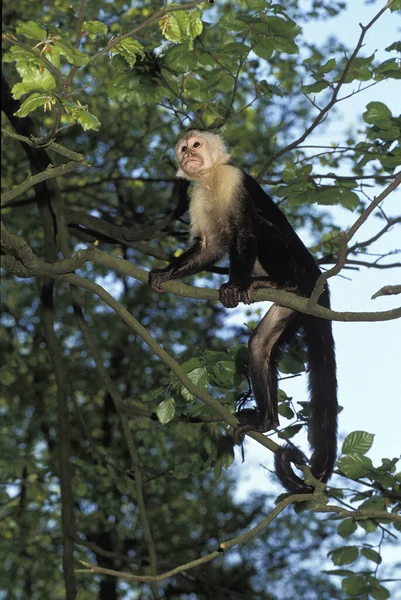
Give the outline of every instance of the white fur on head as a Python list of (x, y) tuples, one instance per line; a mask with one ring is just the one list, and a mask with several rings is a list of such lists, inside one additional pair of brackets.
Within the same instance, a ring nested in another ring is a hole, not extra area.
[[(219, 135), (211, 132), (192, 129), (187, 132), (180, 140), (176, 147), (176, 155), (179, 166), (176, 176), (191, 180), (201, 178), (219, 165), (228, 163), (230, 159), (230, 155), (225, 142)], [(202, 149), (198, 152), (204, 157), (206, 156), (207, 160), (204, 167), (193, 173), (189, 173), (183, 170), (180, 161), (180, 150), (183, 145), (190, 147), (193, 142), (198, 139), (202, 141)]]

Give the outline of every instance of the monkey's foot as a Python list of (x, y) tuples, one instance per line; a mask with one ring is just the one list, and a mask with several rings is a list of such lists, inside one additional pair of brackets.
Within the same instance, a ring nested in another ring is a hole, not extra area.
[(234, 429), (234, 443), (242, 442), (244, 434), (245, 434), (251, 431), (265, 433), (278, 427), (279, 423), (277, 419), (270, 419), (267, 417), (263, 418), (259, 411), (252, 409), (237, 412), (235, 415), (240, 422)]
[(161, 269), (153, 269), (149, 274), (148, 279), (150, 287), (155, 291), (159, 293), (166, 293), (166, 290), (160, 287), (164, 283), (169, 280), (168, 274)]

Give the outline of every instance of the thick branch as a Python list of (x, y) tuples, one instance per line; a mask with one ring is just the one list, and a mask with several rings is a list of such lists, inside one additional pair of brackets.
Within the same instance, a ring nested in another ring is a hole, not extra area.
[[(253, 301), (271, 301), (304, 313), (314, 315), (328, 320), (356, 322), (367, 321), (378, 321), (391, 320), (401, 317), (401, 307), (386, 311), (370, 312), (341, 312), (327, 309), (319, 305), (308, 307), (308, 299), (287, 291), (262, 289), (253, 293)], [(49, 264), (36, 258), (34, 270), (35, 275), (46, 274), (56, 278), (62, 273), (70, 272), (72, 262), (67, 261), (82, 261), (90, 260), (95, 264), (104, 265), (119, 272), (124, 275), (130, 276), (147, 284), (148, 279), (148, 272), (123, 259), (109, 255), (94, 248), (79, 251), (75, 258)], [(218, 291), (208, 288), (198, 288), (194, 286), (189, 286), (181, 282), (172, 281), (162, 285), (165, 290), (183, 297), (217, 301), (219, 297)], [(2, 258), (2, 264), (8, 271), (20, 277), (30, 277), (33, 273), (22, 262), (9, 255)], [(27, 244), (23, 241), (23, 245), (29, 247), (29, 252), (34, 254)], [(8, 235), (17, 238), (13, 233)], [(10, 251), (15, 248), (15, 243)], [(90, 254), (90, 259), (86, 257)]]

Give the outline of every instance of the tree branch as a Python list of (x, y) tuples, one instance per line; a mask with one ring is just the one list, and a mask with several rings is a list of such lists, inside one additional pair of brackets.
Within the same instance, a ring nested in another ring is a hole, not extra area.
[(81, 561), (79, 562), (88, 568), (77, 571), (85, 573), (100, 573), (132, 581), (147, 582), (155, 580), (159, 582), (172, 577), (179, 573), (207, 563), (220, 557), (221, 553), (231, 549), (239, 544), (246, 543), (258, 535), (264, 529), (289, 505), (295, 503), (301, 503), (307, 501), (312, 501), (315, 505), (311, 508), (316, 512), (324, 512), (328, 513), (333, 512), (342, 516), (349, 516), (357, 520), (363, 520), (372, 518), (385, 519), (395, 522), (401, 522), (401, 516), (394, 513), (366, 509), (352, 511), (343, 509), (334, 505), (327, 505), (323, 503), (321, 494), (315, 492), (315, 495), (307, 494), (298, 494), (287, 497), (280, 501), (275, 508), (252, 529), (229, 540), (220, 543), (218, 549), (206, 555), (195, 560), (179, 566), (160, 575), (155, 579), (150, 576), (144, 575), (134, 575), (130, 573), (122, 572), (106, 569)]
[(108, 44), (91, 58), (88, 64), (95, 60), (99, 57), (106, 53), (123, 40), (129, 37), (134, 37), (140, 31), (152, 25), (166, 15), (173, 12), (183, 10), (190, 10), (205, 2), (205, 0), (195, 0), (191, 2), (180, 4), (174, 4), (169, 7), (166, 7), (158, 11), (141, 24), (138, 25), (128, 32), (119, 36), (112, 38)]
[[(57, 263), (47, 263), (36, 257), (32, 260), (31, 255), (35, 256), (24, 240), (22, 244), (23, 257), (27, 253), (32, 265), (29, 269), (23, 262), (21, 258), (16, 258), (10, 255), (2, 257), (2, 264), (9, 272), (19, 277), (29, 277), (33, 275), (49, 275), (53, 277), (60, 277), (64, 273), (70, 273), (72, 265), (85, 262), (89, 260), (95, 264), (103, 265), (147, 284), (148, 278), (148, 272), (125, 260), (100, 251), (95, 247), (85, 250), (80, 250), (74, 258), (61, 261)], [(254, 291), (252, 296), (255, 302), (262, 301), (271, 301), (303, 313), (314, 315), (328, 320), (354, 322), (392, 320), (401, 317), (401, 307), (386, 311), (370, 312), (341, 312), (328, 309), (316, 304), (312, 307), (308, 306), (308, 299), (287, 291), (262, 289)], [(165, 290), (182, 297), (219, 301), (219, 291), (208, 288), (200, 288), (175, 281), (170, 281), (162, 286)], [(8, 233), (7, 240), (11, 239), (12, 246), (3, 243), (4, 249), (14, 253), (19, 242), (14, 240), (17, 236)], [(86, 287), (81, 283), (79, 287)], [(82, 282), (86, 280), (78, 278)]]
[(345, 264), (347, 253), (347, 246), (349, 242), (361, 226), (380, 203), (393, 191), (401, 184), (401, 173), (398, 173), (393, 181), (373, 200), (349, 229), (347, 232), (340, 232), (340, 241), (338, 259), (336, 264), (330, 269), (321, 273), (316, 283), (313, 291), (308, 302), (308, 308), (312, 308), (317, 303), (324, 288), (326, 281), (331, 277), (339, 273)]
[(272, 163), (284, 154), (294, 149), (308, 137), (318, 125), (322, 123), (330, 109), (336, 104), (339, 93), (345, 81), (354, 60), (362, 47), (366, 33), (388, 8), (393, 0), (389, 0), (385, 6), (378, 12), (366, 26), (360, 25), (362, 31), (355, 48), (349, 59), (347, 59), (343, 72), (338, 82), (335, 86), (330, 101), (320, 111), (309, 127), (307, 127), (303, 134), (291, 143), (272, 155), (258, 174), (258, 179), (266, 173)]
[(375, 299), (381, 296), (388, 295), (393, 295), (400, 294), (401, 292), (401, 285), (387, 285), (378, 290), (372, 297), (372, 299)]

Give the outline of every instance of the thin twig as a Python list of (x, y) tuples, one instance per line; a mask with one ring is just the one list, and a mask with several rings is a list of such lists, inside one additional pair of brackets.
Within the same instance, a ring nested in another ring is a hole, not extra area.
[(338, 100), (338, 95), (345, 81), (354, 60), (362, 47), (365, 36), (367, 32), (389, 7), (393, 0), (389, 0), (385, 6), (378, 12), (366, 26), (360, 25), (362, 31), (355, 48), (349, 59), (347, 59), (344, 69), (340, 78), (333, 90), (332, 96), (329, 101), (321, 110), (308, 128), (295, 140), (277, 152), (273, 154), (260, 171), (257, 178), (262, 177), (267, 171), (272, 163), (276, 161), (282, 155), (294, 149), (300, 144), (313, 132), (315, 128), (323, 122), (331, 108), (335, 105)]
[(339, 273), (344, 266), (347, 254), (347, 245), (354, 235), (375, 209), (383, 200), (401, 184), (401, 172), (395, 178), (367, 207), (347, 232), (340, 232), (340, 241), (338, 259), (336, 264), (332, 268), (321, 274), (317, 280), (307, 305), (309, 309), (316, 305), (324, 288), (326, 281), (331, 277)]

